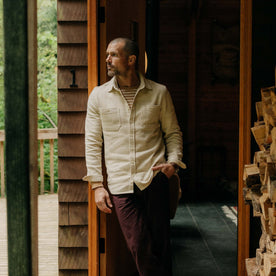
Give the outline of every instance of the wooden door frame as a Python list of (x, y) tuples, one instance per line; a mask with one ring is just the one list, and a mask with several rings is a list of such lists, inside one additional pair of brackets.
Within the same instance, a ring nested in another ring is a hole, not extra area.
[[(87, 0), (87, 16), (88, 48), (88, 94), (90, 94), (93, 88), (98, 85), (98, 27), (97, 0)], [(88, 184), (88, 276), (98, 276), (99, 274), (99, 216), (96, 204), (94, 198), (94, 193), (91, 188), (90, 184)]]
[(238, 271), (237, 275), (242, 276), (246, 275), (245, 259), (249, 257), (250, 219), (250, 207), (245, 205), (243, 194), (243, 189), (244, 185), (243, 180), (243, 172), (245, 164), (250, 164), (251, 152), (251, 134), (250, 130), (251, 126), (251, 99), (252, 73), (251, 69), (252, 63), (252, 0), (241, 0), (240, 5), (240, 93), (239, 126), (239, 177), (238, 200), (238, 257), (237, 261)]

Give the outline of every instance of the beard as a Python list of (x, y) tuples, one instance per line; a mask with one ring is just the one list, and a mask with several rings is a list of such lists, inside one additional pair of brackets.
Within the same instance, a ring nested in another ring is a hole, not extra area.
[(113, 66), (109, 64), (107, 64), (107, 74), (110, 78), (111, 77), (118, 75), (119, 73), (116, 67)]
[(115, 77), (113, 76), (118, 75), (118, 72), (115, 70), (113, 70), (107, 69), (107, 75), (110, 77)]
[(110, 64), (107, 64), (107, 74), (109, 77), (120, 76), (125, 76), (127, 71), (128, 71), (129, 67), (127, 66), (125, 66), (125, 68), (118, 69), (118, 67)]

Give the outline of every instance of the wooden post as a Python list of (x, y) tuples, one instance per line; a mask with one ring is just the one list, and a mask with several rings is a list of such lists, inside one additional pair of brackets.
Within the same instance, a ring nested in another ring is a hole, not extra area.
[(1, 164), (1, 196), (2, 198), (5, 197), (5, 186), (4, 169), (4, 142), (2, 141), (0, 141), (0, 148)]
[(40, 194), (44, 194), (45, 189), (44, 180), (44, 140), (40, 140)]
[(5, 82), (5, 142), (6, 174), (7, 210), (8, 232), (8, 265), (9, 275), (17, 276), (23, 276), (38, 275), (37, 216), (37, 189), (34, 184), (37, 183), (37, 156), (36, 137), (37, 133), (36, 100), (36, 1), (26, 0), (3, 0), (4, 24), (5, 66), (4, 78)]
[[(93, 88), (98, 85), (98, 36), (97, 29), (98, 31), (97, 6), (97, 0), (87, 0), (87, 8), (88, 44), (88, 93), (90, 94)], [(99, 217), (97, 207), (94, 200), (94, 193), (91, 189), (90, 184), (88, 184), (88, 276), (96, 276), (100, 275), (99, 265)]]
[(49, 141), (50, 147), (50, 193), (54, 193), (54, 139), (50, 139)]
[(240, 108), (239, 131), (239, 179), (238, 212), (238, 258), (237, 262), (238, 266), (238, 276), (242, 276), (246, 275), (245, 259), (249, 257), (249, 245), (250, 223), (250, 213), (249, 206), (246, 207), (243, 196), (243, 173), (245, 164), (250, 164), (251, 138), (250, 127), (251, 129), (251, 84), (252, 44), (252, 0), (241, 0), (240, 23)]
[(30, 195), (31, 217), (31, 238), (32, 270), (32, 276), (38, 275), (38, 167), (37, 162), (38, 158), (37, 151), (38, 148), (37, 135), (38, 124), (37, 123), (38, 119), (37, 114), (37, 0), (27, 0), (27, 15), (28, 37), (28, 98), (29, 140), (29, 179)]

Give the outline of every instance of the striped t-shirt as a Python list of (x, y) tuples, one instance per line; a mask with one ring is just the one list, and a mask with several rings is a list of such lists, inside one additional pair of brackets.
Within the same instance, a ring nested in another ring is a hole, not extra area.
[(137, 90), (138, 87), (122, 87), (124, 88), (120, 88), (120, 89), (122, 93), (122, 94), (126, 100), (130, 109), (131, 109), (133, 104), (134, 100)]

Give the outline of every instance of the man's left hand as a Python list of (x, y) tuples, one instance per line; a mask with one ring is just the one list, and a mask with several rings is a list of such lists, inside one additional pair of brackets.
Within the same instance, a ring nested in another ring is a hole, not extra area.
[(172, 164), (168, 163), (165, 163), (152, 167), (153, 172), (154, 171), (159, 170), (163, 173), (168, 177), (168, 179), (172, 177), (176, 171), (175, 167)]

